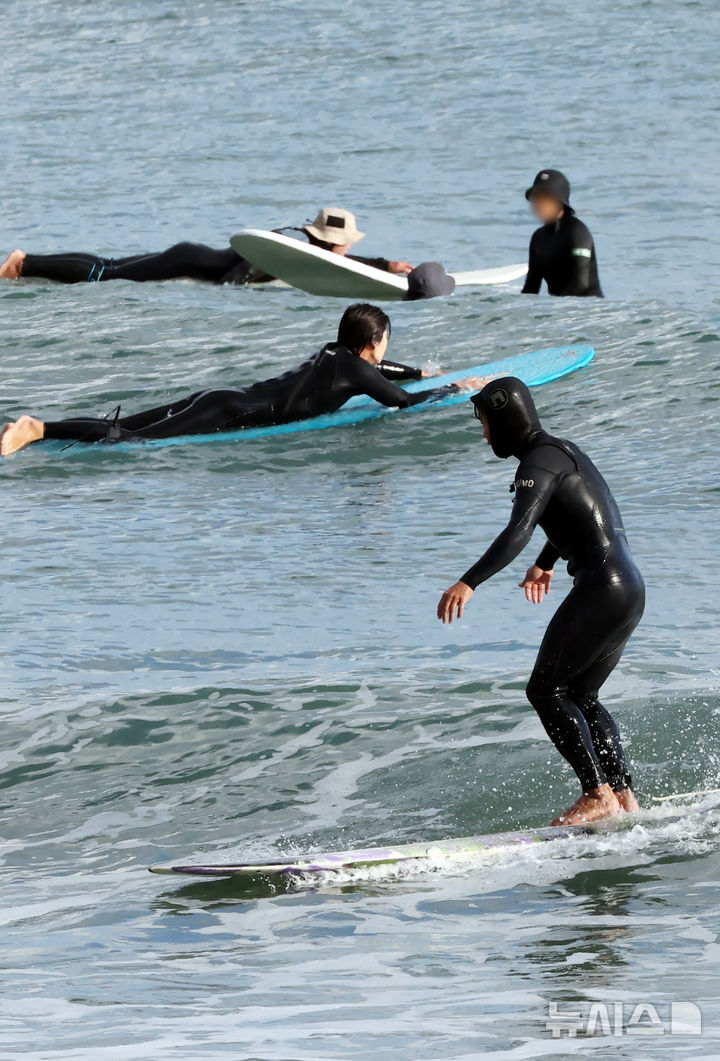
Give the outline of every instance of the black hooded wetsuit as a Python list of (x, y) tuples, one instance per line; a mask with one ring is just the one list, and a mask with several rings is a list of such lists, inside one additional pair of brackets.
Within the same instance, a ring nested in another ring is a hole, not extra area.
[(548, 539), (536, 562), (543, 570), (551, 570), (559, 557), (564, 559), (574, 580), (572, 590), (555, 613), (546, 632), (526, 692), (551, 740), (577, 773), (585, 793), (607, 782), (617, 791), (631, 787), (617, 725), (598, 699), (599, 690), (619, 661), (627, 641), (644, 613), (644, 582), (629, 550), (621, 516), (606, 482), (589, 458), (576, 445), (549, 435), (541, 427), (530, 393), (521, 381), (509, 377), (490, 383), (473, 401), (488, 420), (492, 447), (499, 457), (517, 456), (521, 460), (511, 490), (514, 494), (512, 515), (506, 528), (474, 566), (461, 579), (473, 589), (510, 563), (528, 543), (537, 524), (541, 526)]
[[(181, 242), (160, 253), (143, 254), (115, 259), (84, 253), (41, 255), (28, 254), (23, 262), (22, 277), (41, 278), (68, 284), (118, 279), (139, 282), (189, 279), (217, 284), (243, 285), (270, 282), (274, 277), (258, 269), (235, 252), (234, 248), (214, 249), (205, 245), (188, 242)], [(348, 259), (387, 271), (389, 263), (386, 258), (365, 258), (348, 255)], [(298, 229), (278, 229), (279, 233), (298, 233)]]
[(45, 422), (45, 438), (92, 442), (125, 440), (135, 441), (234, 431), (245, 428), (271, 425), (307, 419), (337, 410), (353, 396), (364, 394), (386, 406), (404, 408), (417, 403), (434, 400), (458, 389), (454, 384), (414, 394), (408, 392), (390, 380), (420, 378), (421, 371), (390, 362), (384, 363), (381, 370), (340, 345), (330, 344), (302, 364), (280, 376), (239, 389), (201, 391), (187, 398), (131, 416), (106, 419), (80, 417), (56, 422)]
[(523, 293), (537, 294), (544, 280), (547, 284), (549, 294), (557, 296), (588, 296), (603, 297), (598, 275), (598, 269), (593, 238), (587, 226), (577, 218), (568, 206), (562, 217), (557, 221), (537, 229), (531, 238), (528, 271)]

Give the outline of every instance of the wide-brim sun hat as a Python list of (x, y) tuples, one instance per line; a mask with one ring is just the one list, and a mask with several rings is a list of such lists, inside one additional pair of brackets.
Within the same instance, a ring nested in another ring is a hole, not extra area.
[(365, 233), (360, 231), (357, 227), (355, 215), (351, 212), (342, 208), (323, 208), (318, 213), (313, 222), (303, 226), (305, 231), (320, 241), (338, 246), (356, 243), (365, 237)]

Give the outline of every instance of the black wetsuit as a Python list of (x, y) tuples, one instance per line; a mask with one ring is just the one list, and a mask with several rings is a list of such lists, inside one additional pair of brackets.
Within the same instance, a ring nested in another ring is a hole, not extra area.
[(89, 442), (126, 440), (135, 441), (232, 431), (307, 419), (337, 410), (355, 395), (365, 394), (386, 406), (403, 408), (425, 401), (430, 401), (456, 390), (457, 386), (449, 385), (411, 395), (391, 379), (412, 379), (421, 377), (421, 371), (390, 362), (383, 364), (382, 371), (340, 345), (330, 344), (302, 364), (280, 376), (239, 389), (200, 391), (187, 398), (131, 416), (106, 419), (80, 417), (45, 424), (45, 439), (67, 439)]
[(219, 250), (200, 244), (181, 242), (160, 253), (143, 254), (115, 259), (83, 253), (40, 255), (28, 254), (23, 262), (22, 277), (39, 278), (69, 284), (117, 279), (143, 282), (185, 278), (214, 283), (246, 283), (250, 281), (241, 279), (243, 272), (243, 260), (231, 247)]
[[(231, 248), (216, 249), (200, 244), (181, 242), (162, 252), (137, 255), (115, 259), (84, 253), (41, 255), (28, 254), (23, 262), (22, 277), (41, 278), (68, 284), (114, 280), (126, 280), (139, 282), (172, 280), (181, 278), (220, 284), (243, 285), (270, 282), (274, 277), (258, 269)], [(387, 271), (389, 263), (386, 258), (365, 258), (347, 255), (349, 259)], [(298, 229), (281, 229), (276, 231), (298, 233)]]
[(549, 294), (557, 296), (590, 296), (603, 297), (598, 276), (598, 269), (593, 238), (588, 228), (568, 207), (563, 216), (557, 221), (537, 229), (531, 238), (528, 271), (523, 293), (538, 293), (544, 280), (547, 284)]
[[(473, 589), (510, 563), (528, 543), (537, 524), (545, 531), (548, 540), (536, 562), (543, 570), (550, 570), (561, 556), (574, 580), (572, 591), (556, 610), (545, 635), (526, 692), (553, 743), (577, 773), (585, 792), (607, 782), (617, 791), (631, 786), (617, 726), (598, 698), (599, 690), (617, 664), (629, 638), (644, 612), (644, 582), (629, 550), (620, 513), (607, 484), (590, 459), (574, 444), (552, 437), (541, 429), (529, 392), (519, 380), (495, 380), (474, 401), (488, 418), (493, 449), (500, 456), (514, 455), (521, 458), (512, 489), (514, 497), (511, 521), (483, 556), (461, 579)], [(499, 391), (509, 399), (501, 409), (492, 408), (493, 395)]]

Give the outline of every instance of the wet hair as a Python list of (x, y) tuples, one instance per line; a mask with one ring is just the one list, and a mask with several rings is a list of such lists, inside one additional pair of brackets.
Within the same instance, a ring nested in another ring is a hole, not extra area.
[(375, 346), (380, 343), (385, 333), (391, 335), (391, 323), (387, 314), (378, 307), (365, 303), (350, 305), (345, 311), (339, 325), (337, 342), (357, 355), (368, 346)]

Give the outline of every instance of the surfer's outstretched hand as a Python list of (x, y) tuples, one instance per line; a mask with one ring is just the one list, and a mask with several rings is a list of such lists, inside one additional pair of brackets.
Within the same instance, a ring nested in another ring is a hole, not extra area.
[(463, 391), (474, 392), (482, 390), (486, 384), (490, 381), (492, 377), (485, 377), (473, 376), (471, 377), (466, 377), (457, 383), (457, 387)]
[(546, 571), (534, 563), (528, 570), (523, 581), (518, 585), (525, 590), (526, 599), (531, 603), (540, 604), (544, 598), (550, 591), (553, 574), (553, 570)]
[(473, 596), (474, 590), (460, 580), (444, 592), (437, 609), (437, 617), (444, 623), (452, 623), (455, 618), (461, 619), (466, 605)]
[(387, 271), (393, 274), (404, 274), (406, 275), (413, 271), (413, 265), (406, 261), (388, 261)]

